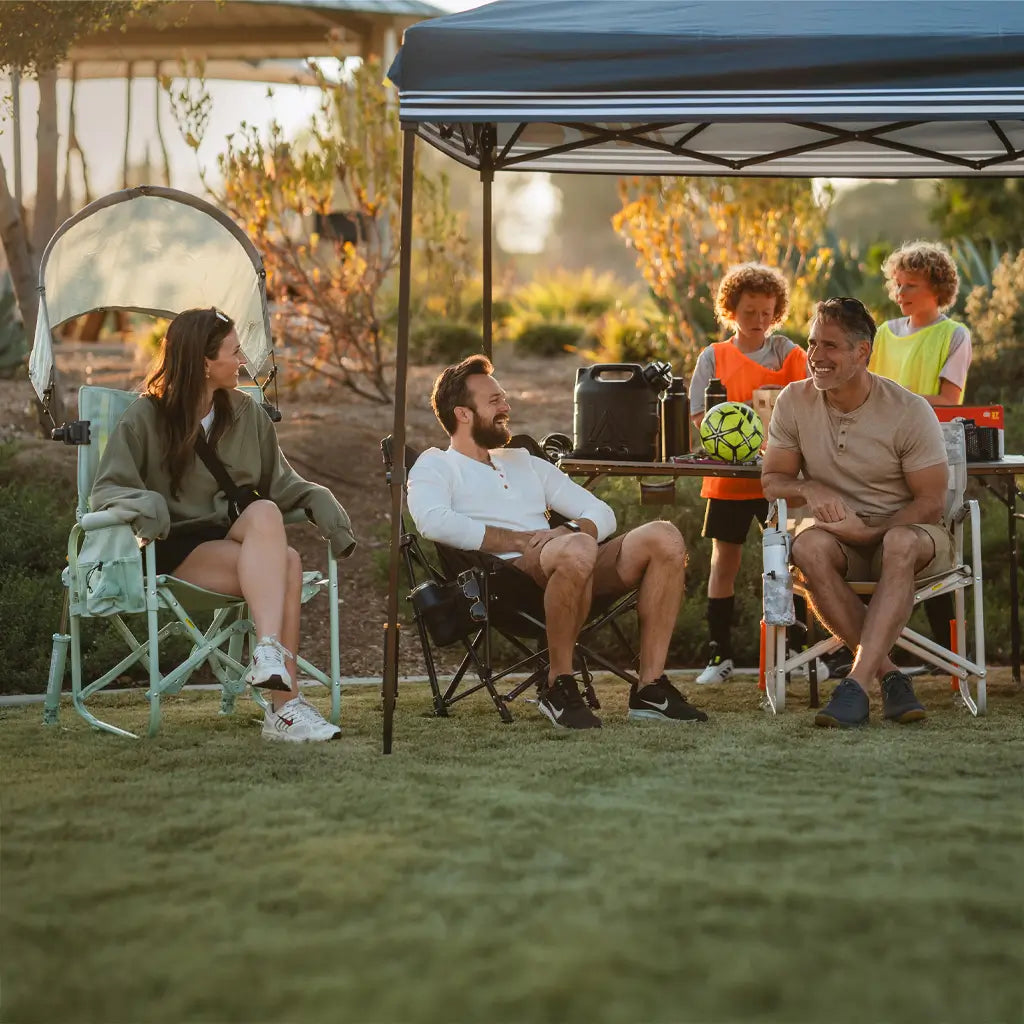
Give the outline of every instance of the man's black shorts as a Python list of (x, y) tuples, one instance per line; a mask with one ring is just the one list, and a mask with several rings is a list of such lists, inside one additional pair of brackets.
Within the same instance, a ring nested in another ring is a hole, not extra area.
[(765, 498), (734, 500), (709, 498), (707, 504), (702, 536), (730, 543), (742, 545), (746, 540), (752, 519), (763, 527), (768, 513), (768, 502)]

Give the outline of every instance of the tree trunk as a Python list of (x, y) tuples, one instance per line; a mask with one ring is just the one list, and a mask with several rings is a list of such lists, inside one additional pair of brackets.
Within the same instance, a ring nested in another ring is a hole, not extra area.
[(5, 166), (0, 156), (0, 237), (11, 276), (14, 293), (26, 332), (29, 339), (33, 338), (38, 309), (37, 268), (31, 252), (27, 230), (19, 208), (8, 188)]
[[(11, 276), (13, 289), (29, 344), (33, 344), (39, 305), (38, 282), (38, 269), (30, 249), (27, 229), (19, 207), (8, 189), (5, 165), (0, 156), (0, 237)], [(49, 405), (50, 414), (55, 422), (62, 423), (65, 413), (59, 374), (55, 364), (52, 379), (53, 388)], [(37, 402), (38, 421), (44, 435), (48, 434), (50, 426), (49, 417), (43, 412), (42, 405)]]
[(59, 141), (56, 92), (56, 70), (46, 71), (40, 71), (38, 76), (39, 98), (39, 108), (37, 134), (37, 184), (33, 222), (32, 245), (37, 260), (56, 228), (58, 181), (58, 145)]

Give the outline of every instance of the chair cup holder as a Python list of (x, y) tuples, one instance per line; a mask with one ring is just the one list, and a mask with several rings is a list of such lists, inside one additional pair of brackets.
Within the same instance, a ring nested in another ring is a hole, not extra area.
[(417, 615), (424, 624), (433, 642), (439, 647), (448, 646), (471, 634), (477, 626), (479, 619), (471, 613), (473, 603), (458, 582), (441, 583), (435, 580), (428, 580), (416, 586), (408, 595)]

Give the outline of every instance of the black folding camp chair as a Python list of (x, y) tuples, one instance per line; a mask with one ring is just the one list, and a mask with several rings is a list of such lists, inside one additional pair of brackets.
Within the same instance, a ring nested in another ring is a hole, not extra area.
[[(428, 557), (404, 510), (400, 546), (410, 591), (408, 595), (432, 693), (433, 709), (437, 717), (447, 717), (453, 704), (483, 689), (488, 693), (503, 723), (514, 721), (507, 705), (532, 687), (540, 687), (547, 679), (549, 664), (541, 587), (494, 556), (435, 544), (436, 558)], [(636, 673), (612, 660), (595, 645), (598, 634), (608, 628), (623, 650), (629, 667), (637, 664), (637, 656), (618, 620), (625, 614), (636, 610), (636, 590), (615, 599), (596, 602), (577, 640), (574, 661), (588, 705), (596, 710), (600, 705), (593, 686), (592, 665), (608, 671), (629, 684), (637, 683)], [(440, 672), (434, 648), (462, 647), (462, 658), (453, 673)], [(388, 483), (392, 469), (392, 437), (383, 438), (381, 445)], [(420, 453), (407, 446), (405, 464), (410, 470)], [(535, 441), (522, 437), (522, 445), (535, 453), (541, 450)], [(498, 687), (506, 680), (510, 686), (502, 692)]]

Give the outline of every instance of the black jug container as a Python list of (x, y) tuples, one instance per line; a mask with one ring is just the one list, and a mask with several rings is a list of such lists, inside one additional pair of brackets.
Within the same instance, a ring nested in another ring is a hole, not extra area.
[(707, 384), (705, 392), (705, 396), (704, 415), (713, 407), (728, 400), (726, 389), (721, 380), (716, 377), (712, 377)]
[(689, 435), (690, 417), (686, 378), (674, 377), (668, 389), (662, 396), (661, 403), (661, 461), (668, 461), (674, 456), (681, 456), (690, 452), (690, 439)]
[(596, 364), (578, 369), (574, 393), (574, 456), (580, 458), (632, 461), (654, 461), (658, 458), (659, 408), (658, 393), (645, 378), (640, 364)]

